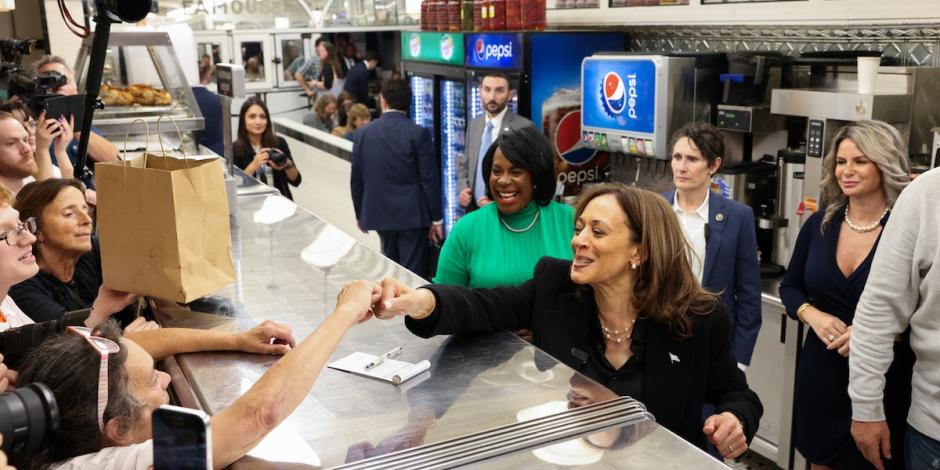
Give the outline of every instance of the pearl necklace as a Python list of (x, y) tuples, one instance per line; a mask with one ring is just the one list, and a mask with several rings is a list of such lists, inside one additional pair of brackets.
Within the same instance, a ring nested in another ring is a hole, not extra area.
[(881, 225), (881, 221), (890, 210), (887, 206), (884, 211), (880, 217), (874, 222), (870, 225), (861, 227), (853, 223), (849, 216), (850, 212), (850, 207), (847, 203), (845, 210), (845, 221), (849, 228), (854, 231), (858, 233), (865, 233), (870, 232), (874, 230)]
[(633, 319), (628, 327), (627, 327), (622, 330), (611, 329), (607, 327), (601, 322), (601, 327), (604, 335), (606, 339), (616, 342), (618, 344), (622, 343), (625, 339), (629, 339), (629, 335), (625, 338), (619, 338), (623, 335), (628, 335), (632, 329), (635, 323), (635, 319)]
[(531, 229), (538, 220), (540, 215), (540, 210), (535, 216), (529, 225), (521, 229), (517, 229), (512, 227), (503, 219), (501, 215), (498, 215), (498, 217), (503, 226), (510, 231), (516, 233), (523, 233)]

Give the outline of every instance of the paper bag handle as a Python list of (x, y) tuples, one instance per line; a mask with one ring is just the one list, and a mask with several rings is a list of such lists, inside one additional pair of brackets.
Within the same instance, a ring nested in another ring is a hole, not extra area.
[(146, 129), (146, 136), (144, 153), (146, 156), (147, 148), (149, 145), (150, 131), (148, 123), (142, 118), (137, 118), (132, 121), (127, 127), (124, 138), (123, 156), (120, 160), (127, 161), (126, 152), (127, 154), (127, 144), (130, 131), (134, 124), (139, 122), (144, 124)]
[(157, 127), (156, 131), (160, 146), (162, 155), (166, 158), (167, 154), (164, 148), (164, 143), (162, 139), (162, 134), (160, 130), (161, 121), (166, 118), (171, 122), (176, 130), (181, 144), (180, 147), (180, 151), (183, 156), (183, 160), (187, 162), (187, 168), (189, 168), (188, 159), (183, 145), (182, 144), (183, 140), (181, 132), (178, 126), (173, 117), (166, 114), (162, 114), (162, 115), (158, 117), (156, 125)]

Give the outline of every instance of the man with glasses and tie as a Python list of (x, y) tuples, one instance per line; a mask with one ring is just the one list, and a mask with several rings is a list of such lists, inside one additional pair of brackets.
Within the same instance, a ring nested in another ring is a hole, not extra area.
[(509, 76), (499, 72), (487, 72), (483, 77), (480, 87), (481, 102), (485, 112), (469, 122), (466, 133), (466, 152), (458, 167), (460, 189), (459, 204), (469, 211), (493, 202), (486, 197), (485, 179), (488, 175), (482, 175), (482, 160), (487, 150), (505, 128), (517, 129), (535, 125), (529, 120), (516, 114), (506, 106), (515, 93), (510, 88)]

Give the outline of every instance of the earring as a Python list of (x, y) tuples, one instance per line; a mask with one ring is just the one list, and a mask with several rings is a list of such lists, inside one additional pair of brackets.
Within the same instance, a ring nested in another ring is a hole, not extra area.
[(636, 263), (631, 263), (631, 269), (636, 270), (638, 268), (638, 264)]

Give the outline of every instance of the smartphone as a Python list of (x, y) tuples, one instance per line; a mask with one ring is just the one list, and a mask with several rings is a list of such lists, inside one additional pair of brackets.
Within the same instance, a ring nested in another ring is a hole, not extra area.
[(169, 405), (162, 405), (152, 413), (152, 427), (154, 463), (153, 470), (212, 470), (210, 424), (209, 416), (201, 411)]
[(45, 103), (46, 119), (55, 119), (61, 117), (67, 120), (71, 117), (74, 117), (74, 121), (73, 130), (76, 132), (80, 131), (83, 121), (84, 99), (84, 95), (75, 95), (71, 96), (57, 96), (49, 98)]

